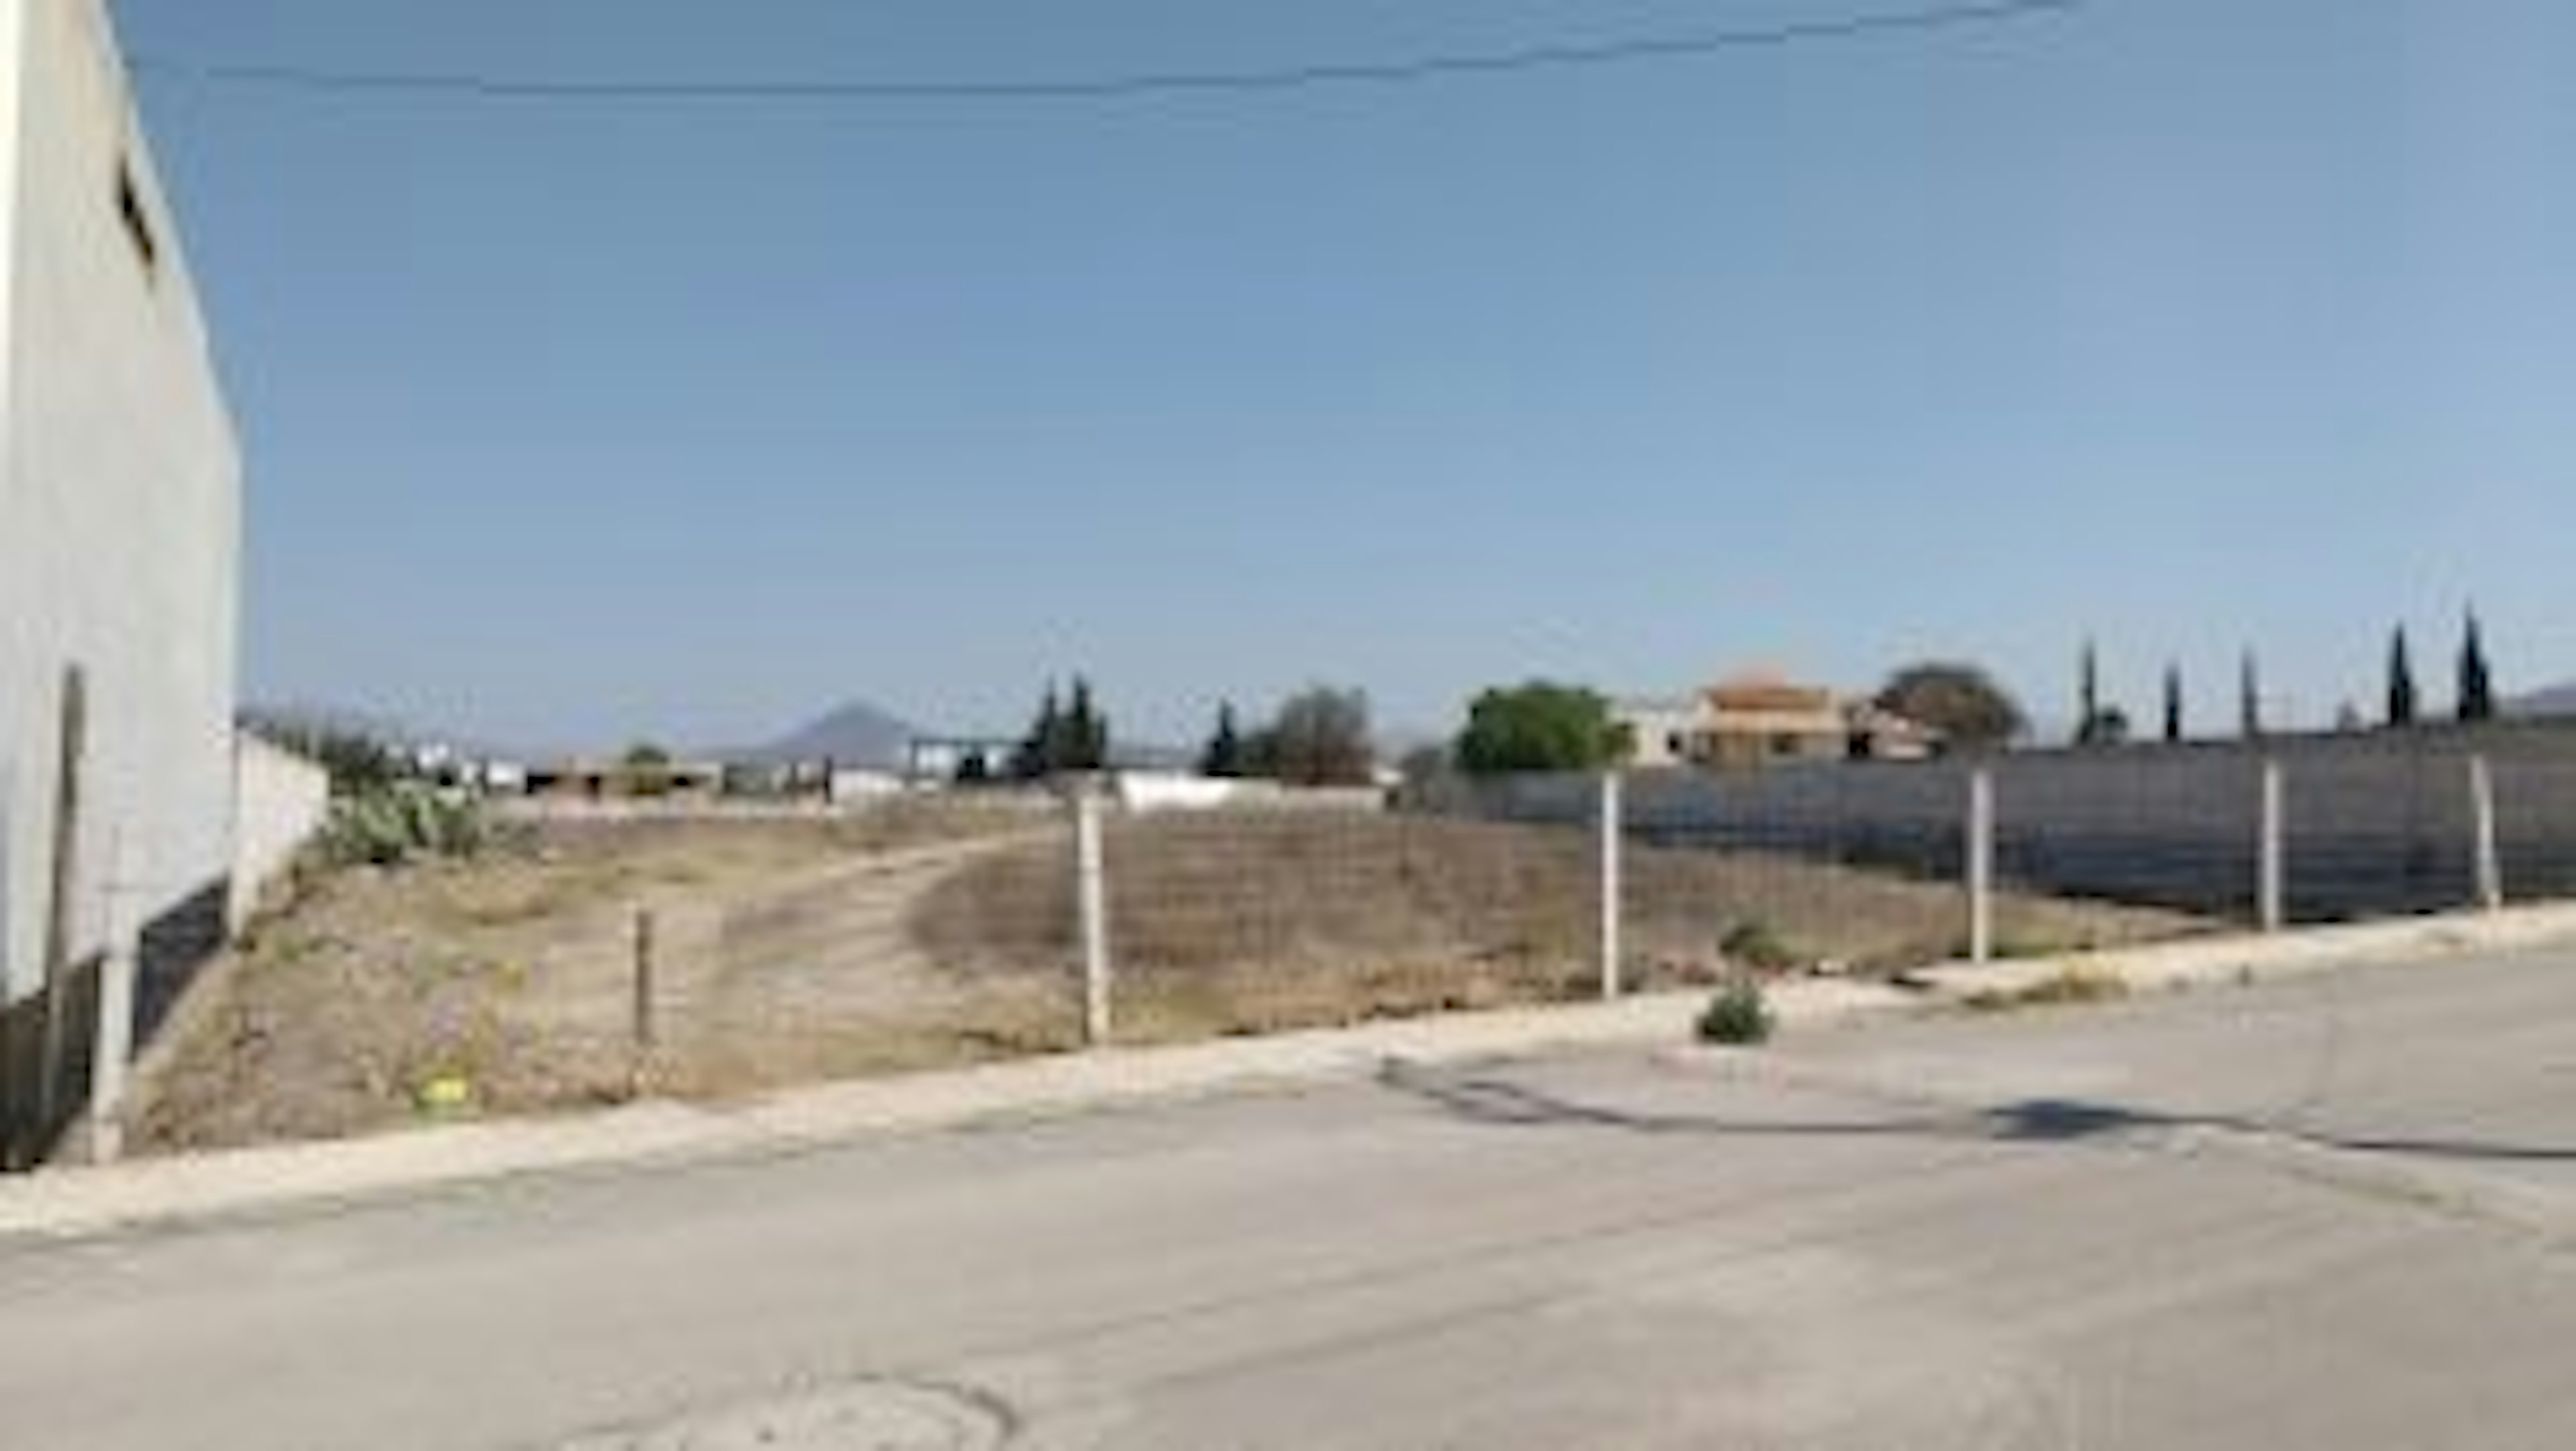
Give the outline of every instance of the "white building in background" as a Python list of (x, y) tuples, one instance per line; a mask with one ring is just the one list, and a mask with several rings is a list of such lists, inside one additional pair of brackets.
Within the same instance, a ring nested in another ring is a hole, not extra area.
[(235, 653), (240, 465), (179, 234), (160, 186), (103, 0), (0, 0), (0, 1010), (23, 1005), (43, 991), (53, 906), (65, 679), (76, 669), (85, 683), (87, 728), (64, 901), (72, 960), (92, 957), (104, 944), (112, 883), (127, 914), (164, 941), (219, 934), (233, 861)]

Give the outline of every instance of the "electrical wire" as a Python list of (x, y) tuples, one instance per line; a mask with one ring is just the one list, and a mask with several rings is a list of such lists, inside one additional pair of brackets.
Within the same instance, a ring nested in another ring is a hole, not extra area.
[(448, 71), (343, 70), (278, 64), (196, 62), (140, 53), (131, 62), (139, 73), (200, 85), (317, 94), (353, 94), (534, 102), (1051, 102), (1106, 101), (1157, 96), (1280, 92), (1327, 86), (1388, 86), (1459, 78), (1706, 57), (1734, 51), (1991, 25), (2080, 10), (2093, 0), (1976, 0), (1745, 28), (1392, 59), (1318, 62), (1266, 69), (1191, 70), (1061, 78), (958, 78), (907, 80), (608, 78), (520, 76)]

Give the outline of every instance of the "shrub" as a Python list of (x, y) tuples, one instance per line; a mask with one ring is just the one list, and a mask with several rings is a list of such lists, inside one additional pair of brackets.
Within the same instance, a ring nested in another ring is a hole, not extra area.
[(1721, 990), (1713, 999), (1699, 1020), (1698, 1031), (1702, 1041), (1715, 1044), (1736, 1045), (1754, 1045), (1768, 1041), (1776, 1024), (1761, 987), (1752, 981), (1740, 981)]
[(480, 849), (483, 837), (480, 814), (471, 802), (420, 783), (400, 783), (336, 800), (320, 841), (328, 860), (341, 865), (399, 866), (421, 858), (466, 856)]

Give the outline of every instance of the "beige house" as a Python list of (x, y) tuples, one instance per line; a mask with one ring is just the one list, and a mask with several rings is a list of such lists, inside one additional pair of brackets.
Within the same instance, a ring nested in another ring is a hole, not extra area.
[(1800, 684), (1769, 672), (1733, 676), (1686, 698), (1621, 702), (1615, 716), (1632, 734), (1632, 763), (1642, 767), (1752, 768), (1768, 764), (1854, 759), (1921, 759), (1938, 751), (1937, 733), (1881, 709), (1865, 699), (1846, 699), (1828, 687)]

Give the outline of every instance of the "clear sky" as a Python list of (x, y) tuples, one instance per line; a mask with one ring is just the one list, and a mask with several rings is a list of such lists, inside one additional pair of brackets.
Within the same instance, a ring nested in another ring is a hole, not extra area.
[[(1199, 734), (1220, 695), (1257, 707), (1312, 679), (1368, 687), (1383, 722), (1441, 728), (1480, 684), (1547, 674), (1625, 692), (1671, 691), (1758, 661), (1856, 688), (1925, 653), (1989, 662), (2045, 717), (2068, 716), (2078, 642), (2098, 635), (2110, 694), (2147, 719), (2166, 659), (2183, 663), (2201, 722), (2229, 720), (2240, 645), (2304, 722), (2377, 695), (2389, 628), (2410, 623), (2429, 694), (2444, 698), (2462, 609), (2475, 599), (2506, 691), (2576, 673), (2576, 8), (2558, 0), (2099, 0), (2069, 16), (1677, 61), (1410, 85), (1090, 102), (580, 104), (266, 92), (152, 78), (145, 98), (249, 447), (249, 692), (378, 708), (504, 738), (552, 742), (761, 737), (855, 694), (943, 726), (1016, 728), (1048, 673), (1087, 669), (1122, 722), (1159, 737)], [(479, 0), (118, 0), (129, 49), (193, 61), (599, 78), (882, 79), (1069, 76), (1470, 51), (1853, 14), (1885, 0)]]

